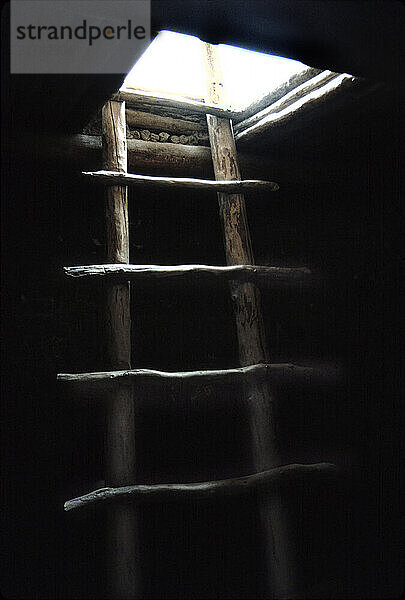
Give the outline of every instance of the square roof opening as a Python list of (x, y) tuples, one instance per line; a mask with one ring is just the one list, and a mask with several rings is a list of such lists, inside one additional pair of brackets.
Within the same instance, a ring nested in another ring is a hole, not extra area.
[[(204, 102), (206, 83), (200, 38), (192, 36), (163, 30), (156, 37), (136, 63), (128, 74), (121, 89), (127, 91), (139, 91), (185, 98)], [(218, 51), (227, 106), (235, 111), (242, 110), (255, 101), (307, 68), (302, 62), (248, 50), (224, 44), (218, 44)]]

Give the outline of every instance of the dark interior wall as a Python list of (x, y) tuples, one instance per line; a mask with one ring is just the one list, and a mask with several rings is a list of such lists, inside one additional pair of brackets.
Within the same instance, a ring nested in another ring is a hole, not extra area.
[[(307, 161), (305, 174), (297, 168), (276, 196), (247, 198), (256, 261), (263, 264), (308, 265), (316, 272), (319, 282), (314, 290), (270, 290), (263, 293), (265, 320), (272, 359), (337, 363), (343, 367), (343, 380), (338, 386), (281, 386), (276, 390), (282, 455), (285, 462), (335, 461), (342, 469), (337, 481), (310, 481), (285, 491), (303, 595), (310, 598), (383, 598), (400, 596), (403, 577), (403, 563), (400, 493), (402, 403), (399, 358), (399, 177), (400, 173), (398, 91), (391, 83), (384, 94), (374, 96), (354, 113), (350, 109), (332, 115), (326, 126), (299, 131), (282, 144), (264, 140), (262, 151), (276, 160)], [(55, 373), (102, 369), (101, 287), (63, 280), (61, 266), (103, 262), (103, 191), (81, 180), (76, 168), (8, 155), (5, 129), (2, 224), (3, 260), (3, 501), (4, 556), (1, 587), (5, 598), (75, 598), (104, 597), (103, 510), (82, 514), (62, 513), (63, 500), (102, 485), (103, 406), (97, 398), (78, 399), (56, 385)], [(261, 540), (255, 520), (255, 502), (245, 500), (209, 505), (183, 505), (144, 507), (140, 510), (143, 569), (148, 598), (256, 598), (261, 594)], [(238, 390), (225, 387), (213, 391), (202, 385), (193, 389), (137, 390), (138, 481), (143, 482), (198, 480), (236, 475), (251, 470), (244, 402)], [(237, 364), (237, 351), (230, 304), (225, 287), (169, 284), (132, 287), (134, 366), (168, 369), (229, 367)], [(216, 200), (210, 195), (145, 193), (131, 192), (131, 260), (140, 263), (224, 263)]]

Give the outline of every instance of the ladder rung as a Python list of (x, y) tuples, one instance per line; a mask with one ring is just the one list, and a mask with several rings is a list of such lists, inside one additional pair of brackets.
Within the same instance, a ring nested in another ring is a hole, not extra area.
[(278, 283), (285, 283), (305, 280), (312, 272), (304, 267), (291, 268), (249, 265), (213, 266), (192, 264), (184, 265), (143, 265), (121, 264), (107, 264), (103, 265), (92, 265), (64, 267), (66, 275), (79, 278), (88, 277), (103, 277), (111, 280), (126, 281), (152, 279), (193, 277), (197, 279), (216, 279), (233, 280), (265, 284)]
[(123, 185), (127, 186), (142, 185), (154, 186), (163, 189), (170, 189), (177, 188), (181, 189), (210, 190), (217, 192), (234, 193), (249, 191), (278, 191), (279, 185), (275, 182), (259, 180), (230, 180), (222, 181), (188, 178), (157, 177), (103, 170), (94, 172), (83, 172), (82, 174), (98, 182), (110, 185)]
[(175, 383), (176, 382), (214, 384), (219, 382), (232, 383), (244, 382), (248, 376), (263, 377), (269, 377), (271, 381), (288, 379), (301, 380), (312, 382), (317, 381), (336, 382), (340, 370), (330, 367), (315, 367), (296, 365), (291, 363), (269, 364), (262, 363), (253, 365), (231, 369), (187, 371), (181, 372), (171, 372), (147, 369), (136, 369), (68, 374), (62, 373), (57, 375), (57, 379), (64, 382), (86, 384), (93, 384), (109, 382), (134, 380), (138, 383), (149, 382)]
[(162, 502), (177, 501), (193, 499), (208, 499), (220, 496), (230, 496), (258, 491), (277, 486), (285, 481), (305, 475), (332, 473), (337, 471), (336, 465), (325, 462), (313, 464), (291, 464), (277, 467), (272, 469), (242, 477), (221, 480), (192, 483), (170, 483), (146, 485), (142, 484), (111, 488), (102, 488), (65, 502), (64, 507), (65, 511), (71, 510), (102, 502), (110, 501), (116, 499), (128, 499), (139, 502), (143, 501), (150, 502), (155, 501)]

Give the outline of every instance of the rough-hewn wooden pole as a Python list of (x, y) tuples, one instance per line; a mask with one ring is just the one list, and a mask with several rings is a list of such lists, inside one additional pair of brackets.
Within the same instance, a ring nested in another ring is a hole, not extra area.
[[(288, 540), (280, 497), (277, 493), (273, 498), (260, 502), (261, 521), (265, 536), (267, 569), (266, 578), (266, 597), (290, 598), (295, 595), (294, 575), (289, 555)], [(251, 283), (231, 282), (231, 295), (233, 303), (238, 337), (240, 362), (242, 366), (268, 361), (269, 355), (267, 350), (259, 290)], [(262, 471), (279, 465), (273, 400), (264, 381), (250, 382), (246, 388), (248, 400), (253, 460), (256, 471)], [(220, 216), (224, 234), (226, 260), (229, 265), (242, 264), (254, 264), (252, 248), (243, 194), (218, 193)], [(219, 180), (241, 179), (232, 127), (231, 120), (207, 114), (207, 119), (215, 178)], [(224, 90), (215, 46), (203, 43), (202, 47), (207, 78), (207, 98), (210, 103), (224, 104)]]
[(266, 471), (240, 477), (227, 479), (192, 483), (168, 483), (160, 484), (127, 486), (115, 488), (102, 488), (91, 492), (87, 494), (67, 501), (64, 505), (65, 510), (79, 509), (93, 504), (114, 501), (121, 498), (130, 498), (135, 502), (171, 502), (182, 501), (186, 499), (211, 500), (215, 497), (249, 494), (253, 491), (270, 494), (276, 488), (295, 478), (299, 480), (303, 476), (314, 476), (318, 474), (329, 474), (336, 473), (337, 467), (330, 463), (318, 463), (316, 464), (293, 464), (285, 465)]
[[(107, 597), (118, 599), (131, 599), (140, 597), (139, 565), (137, 547), (137, 517), (133, 506), (122, 504), (110, 508), (107, 530)], [(106, 405), (105, 466), (105, 478), (107, 486), (120, 486), (134, 484), (135, 458), (134, 413), (132, 385), (119, 385), (113, 390), (111, 399)], [(129, 283), (109, 283), (106, 288), (106, 361), (110, 369), (126, 369), (131, 367), (130, 306), (130, 296)], [(106, 231), (107, 263), (129, 263), (129, 240), (127, 188), (123, 186), (113, 186), (106, 189)], [(103, 167), (109, 170), (127, 172), (127, 154), (125, 112), (124, 102), (108, 101), (102, 109), (102, 127)]]

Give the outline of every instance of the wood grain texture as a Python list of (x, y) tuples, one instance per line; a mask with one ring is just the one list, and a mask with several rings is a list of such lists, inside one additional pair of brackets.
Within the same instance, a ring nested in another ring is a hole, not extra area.
[(92, 384), (121, 381), (136, 381), (136, 383), (161, 382), (162, 384), (179, 382), (213, 384), (218, 383), (232, 383), (239, 384), (244, 382), (250, 377), (269, 377), (270, 381), (279, 380), (304, 380), (310, 383), (318, 380), (336, 382), (339, 370), (331, 367), (317, 367), (305, 366), (289, 363), (259, 364), (230, 369), (204, 370), (175, 372), (146, 369), (137, 369), (97, 372), (69, 374), (58, 374), (56, 379), (69, 383)]
[(294, 479), (321, 474), (335, 473), (337, 469), (333, 463), (316, 463), (314, 464), (293, 464), (281, 466), (261, 472), (241, 477), (222, 480), (193, 483), (170, 483), (147, 485), (142, 484), (138, 485), (124, 486), (116, 488), (102, 488), (85, 495), (66, 501), (64, 507), (66, 511), (72, 510), (100, 503), (109, 502), (113, 500), (130, 500), (134, 502), (165, 502), (191, 500), (209, 500), (213, 498), (226, 497), (261, 491), (268, 491)]
[(305, 82), (322, 73), (322, 70), (310, 67), (307, 67), (298, 73), (294, 74), (286, 81), (282, 83), (275, 89), (270, 91), (259, 99), (254, 101), (249, 105), (243, 109), (237, 119), (232, 119), (236, 124), (254, 115), (279, 100)]
[(321, 87), (333, 79), (337, 77), (336, 73), (329, 71), (322, 71), (321, 73), (296, 87), (276, 101), (271, 103), (263, 109), (257, 112), (250, 117), (237, 123), (234, 128), (235, 133), (237, 133), (252, 126), (266, 116), (280, 111), (311, 92)]
[(208, 113), (218, 115), (230, 119), (239, 117), (239, 111), (234, 111), (229, 108), (224, 106), (220, 107), (211, 102), (201, 102), (184, 98), (176, 98), (170, 95), (161, 93), (159, 96), (149, 92), (141, 92), (119, 91), (112, 98), (116, 100), (125, 101), (128, 106), (143, 110), (150, 110), (159, 114), (166, 115), (170, 115), (176, 110), (187, 113), (187, 111), (198, 114), (204, 115)]
[[(286, 524), (280, 496), (275, 495), (270, 502), (266, 499), (259, 503), (259, 512), (265, 543), (265, 597), (279, 598), (296, 597), (295, 578)], [(232, 282), (230, 285), (238, 339), (240, 364), (244, 366), (269, 361), (269, 354), (266, 342), (259, 289), (251, 283), (242, 283)], [(274, 400), (265, 381), (251, 381), (245, 387), (249, 418), (253, 466), (255, 471), (264, 471), (279, 464), (277, 430), (275, 421)], [(220, 217), (224, 236), (226, 261), (229, 265), (246, 264), (254, 264), (254, 260), (244, 198), (242, 194), (218, 193)], [(227, 119), (208, 114), (207, 121), (215, 176), (217, 180), (237, 180), (241, 179), (231, 122)], [(202, 44), (202, 48), (207, 79), (207, 99), (211, 102), (223, 102), (223, 87), (216, 47), (209, 44)]]
[[(307, 281), (311, 274), (310, 270), (304, 267), (291, 268), (236, 264), (227, 266), (189, 265), (151, 265), (107, 264), (105, 265), (91, 265), (64, 267), (64, 271), (67, 276), (77, 278), (86, 278), (90, 277), (99, 278), (108, 281), (137, 281), (169, 278), (203, 280), (221, 280), (249, 282), (253, 281), (262, 285), (271, 286), (277, 284), (287, 284), (297, 282), (301, 283)], [(253, 313), (254, 308), (250, 306), (238, 309), (238, 316), (243, 312), (243, 322), (240, 326), (243, 332), (246, 328), (250, 338), (254, 334), (257, 311)], [(246, 303), (251, 298), (249, 284), (239, 284), (232, 287), (232, 297), (237, 308), (245, 299)], [(253, 356), (253, 353), (245, 343), (243, 351), (246, 356)], [(244, 364), (253, 364), (260, 361), (246, 358)], [(238, 292), (240, 286), (243, 292)], [(116, 297), (118, 302), (121, 297)]]
[(159, 131), (163, 131), (175, 134), (192, 134), (196, 132), (202, 132), (207, 133), (207, 128), (204, 114), (198, 120), (194, 120), (183, 118), (175, 118), (167, 116), (155, 114), (144, 110), (139, 110), (128, 108), (126, 110), (126, 120), (128, 125), (134, 128), (146, 129)]
[(159, 177), (125, 173), (120, 173), (113, 171), (100, 170), (95, 172), (82, 172), (83, 175), (97, 182), (103, 183), (107, 185), (122, 185), (133, 186), (140, 185), (157, 187), (161, 189), (167, 190), (175, 188), (182, 189), (189, 189), (205, 191), (210, 190), (217, 192), (260, 191), (269, 191), (273, 192), (279, 189), (278, 184), (270, 181), (258, 180), (244, 180), (222, 181), (187, 178)]
[[(128, 169), (142, 174), (174, 177), (176, 176), (213, 178), (213, 171), (210, 147), (178, 144), (166, 142), (145, 141), (141, 139), (128, 139)], [(33, 154), (49, 165), (57, 164), (59, 168), (72, 168), (82, 171), (95, 171), (100, 169), (102, 149), (101, 136), (77, 134), (73, 135), (42, 133), (34, 135), (24, 130), (14, 137), (9, 146), (10, 152), (17, 154), (21, 159), (31, 162)], [(273, 177), (278, 181), (281, 176), (283, 181), (300, 181), (301, 186), (303, 177), (308, 181), (313, 183), (311, 172), (314, 166), (314, 162), (292, 159), (270, 159), (258, 154), (257, 148), (252, 152), (238, 152), (238, 159), (245, 178), (272, 179)], [(333, 170), (333, 162), (329, 167)]]
[(258, 139), (274, 127), (286, 126), (291, 121), (298, 121), (309, 116), (316, 123), (317, 115), (316, 107), (321, 104), (334, 105), (331, 101), (335, 97), (341, 95), (342, 91), (350, 87), (355, 83), (361, 84), (356, 78), (346, 74), (342, 74), (335, 77), (307, 94), (295, 99), (292, 103), (285, 106), (280, 105), (280, 109), (264, 111), (263, 117), (258, 120), (254, 120), (253, 124), (240, 131), (235, 134), (236, 141), (250, 142)]
[[(107, 525), (107, 577), (108, 597), (129, 599), (141, 597), (137, 533), (137, 518), (132, 508), (117, 506), (109, 515)], [(111, 391), (106, 413), (105, 454), (105, 479), (108, 484), (114, 486), (122, 486), (134, 482), (135, 469), (134, 405), (132, 385), (125, 385)], [(107, 282), (106, 291), (105, 325), (106, 345), (106, 361), (111, 369), (131, 368), (131, 327), (129, 282), (123, 282)], [(106, 250), (107, 260), (112, 263), (125, 264), (129, 259), (128, 199), (126, 186), (118, 185), (109, 187), (105, 190), (106, 202)], [(127, 156), (125, 110), (125, 103), (109, 101), (102, 108), (102, 133), (103, 165), (106, 170), (127, 172)]]
[[(184, 119), (185, 115), (189, 121), (193, 120), (205, 126), (204, 118), (206, 114), (213, 114), (220, 117), (231, 119), (236, 123), (248, 118), (281, 98), (293, 89), (322, 72), (322, 70), (309, 67), (305, 67), (300, 72), (293, 75), (274, 90), (255, 101), (242, 110), (232, 110), (223, 99), (223, 95), (216, 101), (215, 95), (211, 93), (211, 101), (202, 102), (186, 98), (177, 98), (171, 95), (162, 93), (158, 95), (152, 92), (131, 90), (117, 92), (112, 99), (125, 101), (129, 111), (135, 111), (149, 112), (158, 116)], [(132, 124), (132, 117), (128, 114), (128, 123)], [(141, 118), (136, 115), (135, 120)]]

